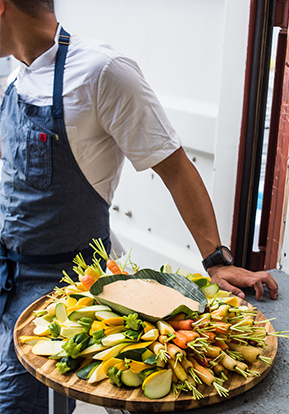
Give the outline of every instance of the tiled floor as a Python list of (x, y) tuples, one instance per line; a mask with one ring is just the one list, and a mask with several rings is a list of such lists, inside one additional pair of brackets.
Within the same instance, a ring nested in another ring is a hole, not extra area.
[(79, 401), (77, 401), (76, 406), (76, 408), (73, 414), (107, 414), (107, 413), (104, 408), (94, 405), (89, 404)]

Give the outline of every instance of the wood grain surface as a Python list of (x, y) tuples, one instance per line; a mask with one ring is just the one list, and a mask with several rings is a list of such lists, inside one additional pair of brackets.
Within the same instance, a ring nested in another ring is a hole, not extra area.
[[(85, 402), (110, 408), (123, 409), (130, 411), (148, 411), (160, 412), (186, 410), (217, 403), (226, 400), (218, 395), (214, 388), (203, 385), (198, 387), (199, 391), (204, 394), (204, 398), (198, 401), (193, 400), (191, 394), (183, 391), (178, 398), (174, 397), (172, 391), (166, 398), (151, 400), (145, 397), (141, 388), (134, 389), (124, 388), (119, 388), (110, 384), (108, 378), (96, 384), (89, 384), (85, 381), (78, 378), (75, 374), (67, 375), (62, 375), (56, 368), (56, 361), (43, 357), (34, 355), (31, 351), (31, 345), (23, 344), (19, 338), (23, 335), (33, 335), (33, 330), (35, 326), (33, 322), (33, 311), (45, 308), (47, 298), (43, 297), (32, 304), (21, 314), (15, 326), (14, 335), (15, 350), (20, 361), (27, 370), (35, 377), (49, 387), (60, 393)], [(263, 379), (270, 371), (270, 367), (259, 361), (253, 364), (250, 368), (259, 372), (260, 376), (252, 376), (247, 379), (237, 374), (230, 372), (228, 376), (229, 380), (223, 385), (229, 390), (229, 398), (233, 397), (246, 391), (253, 387)], [(264, 351), (264, 355), (270, 357), (274, 363), (278, 344), (276, 337), (268, 335), (266, 341), (270, 348)], [(269, 322), (265, 324), (267, 332), (275, 332), (273, 327)], [(255, 320), (267, 320), (259, 310)], [(86, 365), (91, 360), (83, 359), (83, 365)], [(249, 305), (245, 301), (243, 304)]]

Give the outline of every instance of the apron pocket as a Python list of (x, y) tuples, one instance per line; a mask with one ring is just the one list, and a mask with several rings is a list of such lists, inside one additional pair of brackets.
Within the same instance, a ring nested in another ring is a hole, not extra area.
[(51, 181), (52, 172), (51, 151), (51, 135), (40, 131), (29, 130), (27, 136), (27, 151), (26, 168), (25, 175), (26, 181), (30, 183), (34, 187), (40, 189), (45, 189), (50, 185)]

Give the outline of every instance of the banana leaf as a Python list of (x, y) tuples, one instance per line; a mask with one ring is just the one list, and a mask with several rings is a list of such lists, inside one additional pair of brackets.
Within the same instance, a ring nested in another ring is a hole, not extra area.
[[(139, 317), (150, 322), (156, 322), (159, 318), (144, 314), (133, 309), (130, 309), (117, 303), (112, 302), (98, 296), (102, 293), (104, 285), (106, 285), (120, 280), (137, 279), (145, 279), (154, 280), (161, 284), (168, 286), (176, 290), (185, 296), (198, 302), (199, 302), (199, 312), (203, 313), (207, 304), (207, 300), (201, 289), (193, 282), (181, 275), (155, 271), (151, 269), (143, 269), (134, 274), (128, 275), (121, 274), (103, 277), (99, 278), (90, 289), (90, 292), (99, 303), (107, 305), (119, 314), (126, 315), (137, 312)], [(181, 305), (164, 318), (168, 318), (182, 312), (188, 315), (192, 314), (193, 311), (184, 305)]]

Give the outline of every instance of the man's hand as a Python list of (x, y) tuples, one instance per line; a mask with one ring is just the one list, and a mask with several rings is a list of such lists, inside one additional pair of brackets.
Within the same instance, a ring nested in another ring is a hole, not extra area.
[(264, 292), (263, 284), (265, 284), (269, 290), (271, 299), (276, 299), (278, 295), (278, 286), (275, 280), (268, 272), (264, 271), (255, 272), (249, 271), (239, 267), (231, 266), (216, 265), (208, 269), (208, 272), (211, 278), (212, 283), (217, 283), (221, 289), (228, 291), (235, 295), (239, 297), (244, 298), (245, 296), (244, 292), (238, 288), (253, 287), (256, 292), (256, 296), (257, 300), (261, 300), (263, 296)]

